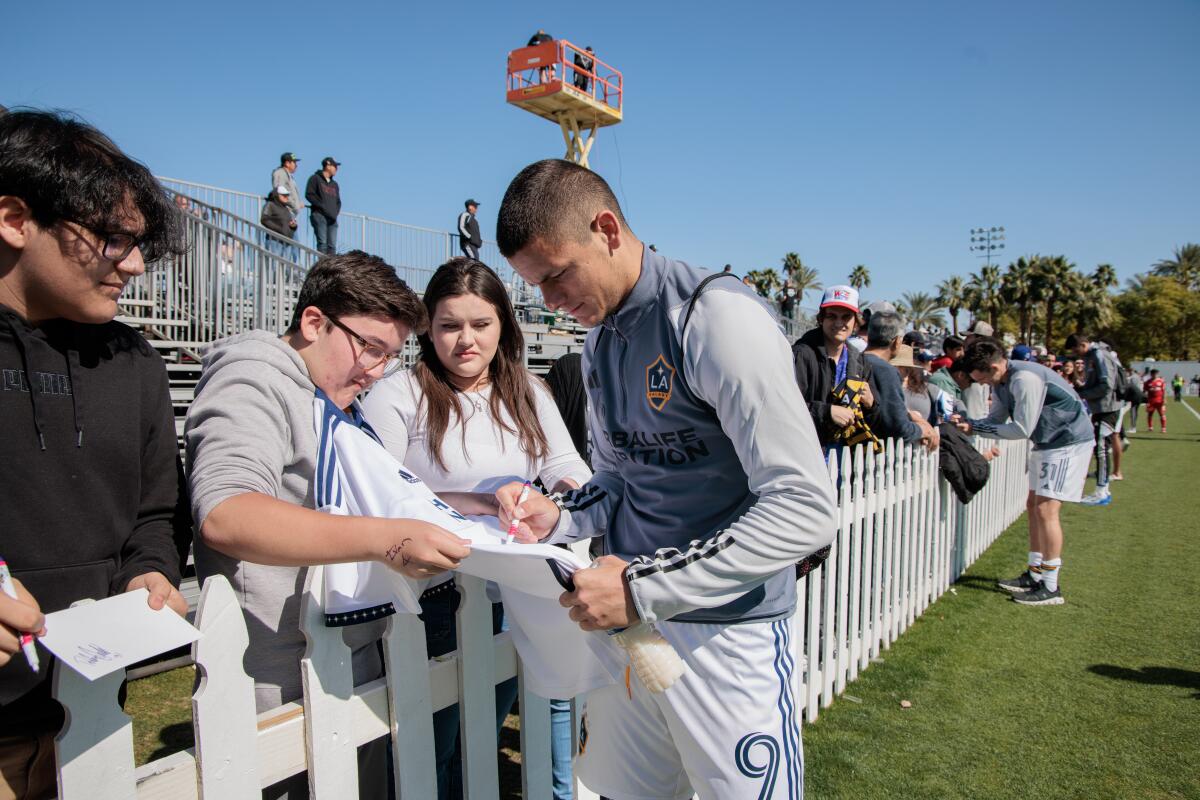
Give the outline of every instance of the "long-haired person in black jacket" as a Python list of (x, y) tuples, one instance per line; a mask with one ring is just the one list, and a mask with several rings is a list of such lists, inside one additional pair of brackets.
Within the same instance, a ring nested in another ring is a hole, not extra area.
[(190, 522), (183, 497), (173, 416), (164, 362), (139, 334), (114, 320), (122, 289), (151, 262), (184, 251), (179, 215), (152, 174), (91, 126), (71, 118), (37, 111), (15, 111), (0, 116), (0, 479), (4, 499), (0, 551), (21, 587), (18, 601), (0, 595), (0, 796), (51, 797), (57, 793), (52, 739), (63, 723), (62, 708), (50, 698), (50, 654), (40, 648), (40, 670), (35, 672), (15, 645), (19, 632), (39, 632), (43, 613), (67, 608), (72, 602), (147, 588), (151, 608), (170, 607), (182, 615), (188, 607), (178, 590), (181, 557), (190, 537)]

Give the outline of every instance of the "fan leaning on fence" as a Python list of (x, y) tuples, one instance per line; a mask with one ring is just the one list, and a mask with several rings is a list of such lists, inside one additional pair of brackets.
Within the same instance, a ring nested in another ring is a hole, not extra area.
[[(245, 669), (254, 680), (257, 709), (260, 713), (302, 696), (300, 661), (306, 645), (299, 624), (298, 594), (304, 585), (305, 566), (354, 561), (378, 561), (412, 578), (425, 578), (455, 567), (470, 552), (459, 537), (421, 520), (336, 516), (316, 511), (312, 484), (319, 457), (313, 421), (313, 397), (320, 390), (353, 425), (365, 425), (355, 397), (399, 364), (398, 354), (410, 332), (424, 332), (429, 322), (422, 302), (381, 258), (354, 251), (320, 260), (308, 273), (289, 329), (282, 338), (266, 331), (249, 332), (215, 343), (209, 351), (185, 431), (193, 515), (199, 535), (194, 548), (199, 579), (218, 574), (227, 577), (242, 602), (250, 637)], [(384, 630), (382, 621), (349, 627), (344, 635), (352, 651), (355, 685), (382, 676), (377, 640)], [(387, 797), (387, 740), (380, 739), (359, 748), (360, 797)], [(270, 796), (306, 787), (304, 774), (269, 789)]]

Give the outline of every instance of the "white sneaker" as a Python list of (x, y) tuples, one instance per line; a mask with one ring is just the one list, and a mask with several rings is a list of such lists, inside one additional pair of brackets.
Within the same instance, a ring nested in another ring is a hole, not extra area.
[(1104, 506), (1109, 505), (1112, 501), (1110, 490), (1106, 489), (1096, 491), (1085, 497), (1080, 501), (1082, 505), (1091, 506)]

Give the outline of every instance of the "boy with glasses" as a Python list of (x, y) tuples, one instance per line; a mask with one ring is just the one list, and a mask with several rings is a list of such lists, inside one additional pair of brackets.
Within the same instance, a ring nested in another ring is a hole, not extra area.
[(33, 111), (0, 114), (0, 487), (3, 494), (0, 551), (21, 587), (17, 601), (0, 594), (0, 798), (46, 798), (57, 794), (53, 738), (63, 724), (63, 710), (51, 697), (49, 652), (40, 649), (37, 670), (16, 650), (19, 634), (41, 632), (43, 612), (61, 611), (77, 601), (147, 588), (150, 606), (186, 613), (187, 605), (178, 590), (181, 556), (190, 540), (190, 522), (186, 517), (173, 415), (163, 361), (138, 333), (114, 320), (122, 290), (156, 260), (184, 252), (179, 213), (152, 175), (95, 128), (62, 115)]
[[(344, 422), (367, 428), (355, 398), (380, 378), (399, 367), (399, 355), (410, 332), (422, 333), (429, 323), (422, 303), (386, 262), (359, 250), (319, 260), (305, 279), (289, 329), (282, 337), (266, 331), (251, 331), (215, 343), (207, 355), (185, 431), (193, 514), (198, 534), (195, 549), (198, 577), (220, 574), (229, 579), (246, 613), (251, 640), (244, 666), (254, 680), (258, 713), (300, 698), (302, 691), (299, 663), (306, 645), (299, 624), (299, 598), (309, 565), (377, 560), (415, 579), (454, 568), (469, 552), (461, 539), (433, 525), (415, 520), (337, 516), (316, 511), (312, 488), (319, 447), (313, 421), (313, 396), (325, 398), (345, 415)], [(382, 621), (345, 627), (345, 639), (352, 650), (355, 685), (380, 677), (383, 668), (376, 641), (385, 627)], [(360, 797), (386, 797), (386, 748), (381, 739), (360, 749)], [(266, 791), (269, 798), (302, 791), (306, 777), (300, 774)]]

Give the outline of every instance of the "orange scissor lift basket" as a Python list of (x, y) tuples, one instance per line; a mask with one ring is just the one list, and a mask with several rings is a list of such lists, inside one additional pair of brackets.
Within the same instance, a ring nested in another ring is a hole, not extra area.
[[(511, 51), (508, 56), (507, 71), (507, 102), (539, 116), (559, 124), (567, 150), (565, 158), (586, 167), (597, 128), (618, 124), (622, 121), (623, 77), (620, 73), (591, 54), (565, 40), (558, 39)], [(586, 64), (590, 59), (593, 68), (587, 69), (576, 64), (576, 55)]]

